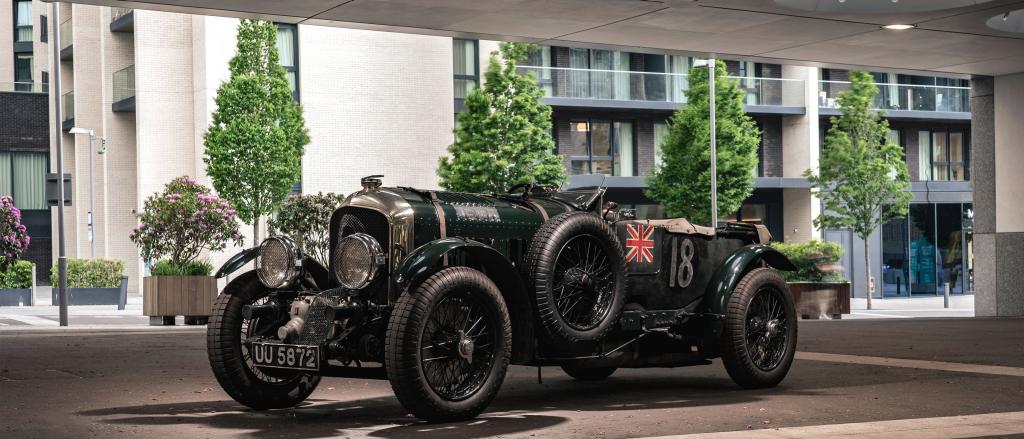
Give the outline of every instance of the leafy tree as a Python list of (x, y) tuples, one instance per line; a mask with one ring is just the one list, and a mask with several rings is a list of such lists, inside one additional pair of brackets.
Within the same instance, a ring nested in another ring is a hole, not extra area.
[(253, 20), (241, 20), (238, 31), (236, 56), (230, 60), (230, 79), (221, 85), (216, 96), (217, 108), (212, 117), (212, 122), (204, 138), (206, 147), (204, 157), (207, 173), (219, 195), (228, 200), (236, 210), (240, 219), (254, 228), (254, 241), (258, 241), (259, 218), (270, 212), (286, 198), (294, 182), (300, 178), (302, 153), (309, 140), (301, 108), (293, 99), (285, 70), (280, 66), (276, 44), (276, 27), (273, 23)]
[(889, 124), (884, 118), (884, 111), (871, 110), (873, 98), (878, 91), (870, 74), (863, 71), (852, 71), (849, 91), (840, 94), (838, 98), (841, 116), (831, 118), (832, 125), (827, 133), (817, 175), (810, 169), (803, 174), (811, 182), (814, 192), (823, 201), (823, 212), (814, 221), (815, 226), (822, 228), (848, 228), (864, 241), (865, 260), (869, 282), (867, 294), (867, 308), (871, 309), (871, 265), (868, 238), (873, 231), (888, 220), (906, 215), (911, 195), (907, 190), (910, 182), (902, 148), (889, 140)]
[[(648, 179), (647, 195), (662, 205), (670, 217), (688, 217), (692, 222), (708, 224), (716, 221), (711, 216), (709, 89), (708, 69), (692, 69), (689, 81), (690, 87), (685, 92), (687, 103), (676, 111), (669, 121), (669, 133), (660, 146), (662, 162)], [(744, 109), (744, 91), (739, 88), (737, 81), (727, 78), (725, 64), (716, 60), (715, 73), (715, 90), (718, 211), (724, 213), (736, 212), (744, 200), (752, 194), (757, 162), (757, 151), (760, 140), (760, 131)]]
[(501, 60), (496, 52), (491, 54), (484, 84), (473, 91), (465, 98), (465, 110), (457, 115), (458, 124), (455, 130), (455, 142), (448, 147), (451, 157), (442, 157), (439, 161), (438, 173), (441, 186), (448, 190), (471, 192), (504, 192), (516, 184), (527, 183), (542, 185), (559, 185), (566, 180), (566, 172), (559, 156), (553, 152), (555, 145), (551, 135), (551, 108), (539, 102), (544, 93), (537, 84), (534, 73), (521, 75), (516, 72), (516, 64), (526, 58), (534, 46), (520, 43), (501, 43)]
[(281, 205), (275, 218), (271, 219), (268, 224), (272, 235), (282, 234), (289, 236), (297, 242), (306, 254), (311, 256), (325, 267), (329, 266), (329, 234), (330, 218), (333, 213), (347, 199), (344, 195), (332, 193), (320, 193), (313, 195), (292, 195)]

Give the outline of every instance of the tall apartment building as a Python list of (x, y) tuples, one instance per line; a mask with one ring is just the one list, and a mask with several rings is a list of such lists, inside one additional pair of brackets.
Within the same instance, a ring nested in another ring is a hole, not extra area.
[[(69, 257), (88, 257), (88, 136), (67, 133), (72, 126), (94, 130), (97, 139), (106, 139), (106, 154), (94, 156), (96, 256), (125, 260), (135, 292), (144, 269), (137, 250), (127, 239), (144, 199), (176, 175), (192, 175), (206, 182), (202, 161), (202, 136), (209, 121), (216, 89), (228, 77), (227, 60), (234, 54), (236, 19), (66, 4), (61, 11), (61, 42), (47, 47), (60, 51), (63, 95), (65, 168), (75, 176), (75, 202), (67, 218)], [(347, 193), (357, 189), (359, 177), (383, 172), (387, 184), (436, 188), (435, 164), (451, 142), (455, 118), (465, 96), (482, 81), (490, 52), (498, 48), (498, 42), (300, 25), (279, 25), (278, 45), (297, 100), (303, 105), (312, 143), (307, 147), (299, 190), (305, 193), (327, 191)], [(668, 130), (667, 118), (682, 103), (692, 58), (677, 55), (623, 52), (569, 47), (542, 47), (520, 70), (534, 73), (547, 94), (543, 101), (553, 107), (554, 137), (575, 186), (604, 185), (643, 216), (660, 216), (660, 210), (642, 195), (646, 177), (660, 161), (656, 146)], [(942, 281), (953, 281), (955, 293), (970, 289), (970, 208), (967, 85), (963, 79), (876, 73), (881, 91), (876, 106), (887, 109), (894, 139), (906, 148), (915, 202), (908, 217), (891, 222), (869, 240), (883, 294), (936, 293)], [(763, 131), (755, 193), (732, 218), (765, 223), (778, 240), (797, 241), (818, 237), (843, 243), (849, 250), (843, 264), (859, 286), (864, 282), (862, 245), (845, 230), (815, 231), (811, 220), (821, 209), (800, 173), (816, 166), (829, 116), (836, 115), (835, 96), (845, 88), (846, 71), (729, 60), (728, 69), (746, 91), (746, 109)], [(32, 13), (36, 24), (50, 11), (35, 2)], [(36, 68), (49, 71), (48, 57), (36, 55)], [(226, 254), (214, 254), (211, 261), (220, 262)]]

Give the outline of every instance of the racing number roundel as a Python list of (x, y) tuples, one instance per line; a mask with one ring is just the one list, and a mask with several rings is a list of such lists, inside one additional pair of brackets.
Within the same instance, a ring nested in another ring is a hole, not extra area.
[(627, 262), (649, 263), (653, 263), (654, 257), (652, 252), (655, 246), (654, 240), (652, 236), (654, 230), (654, 226), (642, 224), (627, 224), (627, 228), (628, 236), (625, 243), (627, 250), (626, 258)]

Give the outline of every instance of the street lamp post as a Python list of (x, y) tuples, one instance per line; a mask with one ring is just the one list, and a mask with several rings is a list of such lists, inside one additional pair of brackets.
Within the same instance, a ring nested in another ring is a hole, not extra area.
[(716, 134), (715, 73), (715, 58), (710, 58), (706, 60), (696, 60), (693, 67), (707, 67), (709, 76), (709, 109), (710, 131), (710, 164), (711, 208), (712, 226), (716, 228), (718, 221), (717, 192), (717, 155)]
[[(90, 129), (86, 129), (78, 127), (74, 127), (68, 132), (71, 134), (88, 134), (89, 138), (89, 147), (88, 151), (89, 157), (89, 180), (90, 184), (89, 199), (89, 207), (87, 216), (88, 236), (90, 243), (90, 258), (95, 258), (94, 222), (94, 183), (93, 170), (94, 166), (93, 159), (93, 143), (95, 136), (94, 131)], [(103, 141), (105, 151), (105, 138)]]
[(65, 196), (63, 180), (62, 135), (61, 80), (61, 68), (60, 51), (57, 43), (60, 39), (60, 22), (59, 14), (60, 2), (54, 2), (52, 6), (51, 21), (53, 27), (50, 47), (53, 54), (53, 67), (51, 72), (54, 110), (56, 166), (58, 182), (57, 186), (58, 248), (58, 287), (59, 321), (60, 326), (68, 326), (67, 261), (65, 251), (64, 210), (64, 202)]

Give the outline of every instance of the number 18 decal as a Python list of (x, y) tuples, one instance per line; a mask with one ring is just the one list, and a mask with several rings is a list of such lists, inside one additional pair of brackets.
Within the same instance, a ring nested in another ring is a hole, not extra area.
[(677, 287), (685, 288), (689, 286), (693, 280), (694, 274), (693, 260), (695, 255), (695, 248), (691, 239), (687, 238), (672, 237), (672, 249), (669, 284), (670, 287)]

